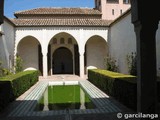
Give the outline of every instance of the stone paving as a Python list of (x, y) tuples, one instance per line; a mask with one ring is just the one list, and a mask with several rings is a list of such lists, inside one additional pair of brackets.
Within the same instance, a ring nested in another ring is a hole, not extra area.
[[(79, 81), (85, 80), (87, 79), (86, 75), (83, 79), (77, 76), (73, 75), (53, 75), (55, 76), (46, 77), (48, 78), (39, 77), (39, 81), (27, 91), (22, 95), (18, 98), (17, 99), (17, 100), (13, 102), (4, 110), (2, 114), (0, 114), (0, 120), (119, 120), (117, 117), (117, 112), (113, 111), (114, 112), (106, 112), (102, 113), (98, 112), (96, 113), (92, 113), (88, 112), (86, 115), (86, 113), (76, 114), (65, 114), (49, 116), (44, 116), (40, 115), (36, 116), (21, 116), (17, 117), (17, 116), (12, 117), (10, 116), (9, 118), (9, 115), (13, 110), (14, 109), (23, 101), (26, 96), (34, 90), (39, 83), (39, 82), (44, 81), (76, 81), (74, 80)], [(124, 108), (121, 114), (129, 112), (133, 113), (133, 112), (115, 100), (113, 99), (111, 104), (115, 104), (119, 106), (120, 108)], [(85, 86), (86, 84), (87, 83), (83, 84)], [(120, 119), (120, 120), (124, 120), (122, 119), (124, 118)]]

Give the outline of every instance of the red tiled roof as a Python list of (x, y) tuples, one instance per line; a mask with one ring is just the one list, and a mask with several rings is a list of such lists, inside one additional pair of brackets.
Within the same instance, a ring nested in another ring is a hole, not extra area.
[(89, 15), (101, 15), (101, 12), (95, 9), (89, 8), (54, 8), (50, 7), (52, 8), (35, 8), (37, 9), (26, 10), (17, 12), (16, 11), (14, 15), (16, 16), (19, 15), (37, 15), (48, 14), (52, 14), (56, 15), (61, 14), (59, 15), (65, 14), (70, 15), (68, 14), (82, 15), (86, 15), (84, 14)]
[(104, 26), (109, 26), (109, 25), (112, 21), (105, 20), (99, 19), (11, 19), (12, 22), (17, 26), (99, 26), (97, 27)]

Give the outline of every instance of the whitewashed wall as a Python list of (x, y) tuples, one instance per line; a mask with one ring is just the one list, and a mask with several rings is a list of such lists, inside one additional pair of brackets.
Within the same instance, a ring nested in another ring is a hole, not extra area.
[[(3, 64), (3, 66), (7, 66), (6, 62), (4, 61), (8, 61), (6, 59), (6, 56), (4, 50), (4, 43), (3, 36), (0, 36), (0, 62), (4, 63)], [(0, 27), (2, 28), (2, 24)]]
[(128, 53), (135, 52), (136, 50), (136, 38), (134, 30), (134, 27), (132, 23), (131, 22), (131, 14), (126, 15), (128, 16), (123, 17), (123, 19), (118, 20), (118, 21), (111, 25), (109, 33), (109, 51), (111, 55), (117, 62), (120, 72), (127, 74), (128, 73), (128, 69), (126, 57)]
[[(128, 69), (126, 59), (126, 55), (129, 53), (136, 51), (136, 38), (134, 30), (134, 27), (132, 23), (131, 22), (131, 15), (129, 12), (124, 18), (119, 20), (119, 21), (115, 23), (110, 27), (109, 36), (109, 49), (110, 53), (117, 61), (119, 68), (120, 72), (124, 73), (128, 73)], [(160, 41), (160, 23), (156, 33), (156, 45), (157, 63), (157, 73), (159, 77), (160, 75)]]
[[(14, 27), (8, 20), (4, 19), (4, 23), (1, 25), (1, 29), (4, 34), (5, 35), (0, 36), (0, 62), (1, 60), (3, 64), (3, 68), (4, 67), (9, 69), (10, 68), (12, 68), (14, 58), (13, 54), (14, 56), (14, 38), (15, 40), (14, 31)], [(9, 59), (9, 57), (11, 54), (11, 59)]]

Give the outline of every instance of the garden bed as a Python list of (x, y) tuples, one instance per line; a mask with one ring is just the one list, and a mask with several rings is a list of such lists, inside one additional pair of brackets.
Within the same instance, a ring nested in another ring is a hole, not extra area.
[[(109, 71), (105, 70), (97, 69), (91, 69), (93, 70), (88, 70), (88, 80), (91, 82), (103, 91), (109, 95), (113, 97), (119, 101), (123, 104), (127, 106), (127, 107), (132, 109), (135, 110), (137, 109), (137, 80), (136, 76), (128, 75), (123, 74)], [(160, 82), (158, 79), (157, 81), (157, 91), (158, 101), (160, 101), (159, 88), (160, 90)]]
[(3, 77), (0, 78), (0, 111), (6, 107), (9, 103), (13, 101), (22, 94), (26, 91), (38, 81), (38, 76), (39, 72), (36, 70), (32, 70), (28, 71), (20, 72), (16, 74), (10, 75)]

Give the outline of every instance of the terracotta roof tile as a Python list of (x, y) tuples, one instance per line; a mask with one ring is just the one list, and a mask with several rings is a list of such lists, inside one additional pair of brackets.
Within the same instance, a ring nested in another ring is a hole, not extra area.
[(105, 20), (99, 19), (11, 19), (12, 22), (17, 26), (99, 26), (97, 27), (104, 26), (109, 26), (109, 25), (112, 21)]
[(59, 14), (77, 14), (75, 15), (79, 14), (81, 15), (88, 14), (97, 15), (101, 15), (101, 12), (95, 9), (91, 8), (54, 8), (50, 7), (52, 8), (39, 8), (28, 10), (21, 11), (17, 12), (15, 12), (15, 16), (20, 15), (33, 15), (34, 13), (34, 15), (38, 14), (36, 15), (41, 14), (39, 15), (46, 14), (56, 14), (54, 15)]

